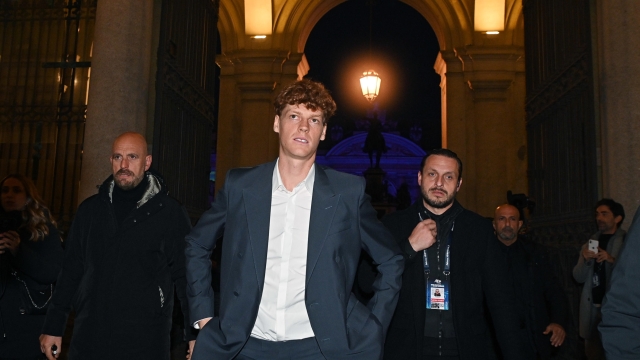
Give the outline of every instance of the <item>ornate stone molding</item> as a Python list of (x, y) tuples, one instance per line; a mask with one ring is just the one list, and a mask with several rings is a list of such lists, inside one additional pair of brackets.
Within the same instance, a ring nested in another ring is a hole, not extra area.
[(181, 72), (172, 63), (167, 61), (164, 64), (162, 69), (165, 85), (187, 103), (191, 105), (213, 124), (216, 112), (215, 102), (213, 98), (206, 93), (199, 87), (193, 84), (191, 80), (181, 74)]
[(468, 84), (474, 95), (474, 101), (478, 102), (487, 101), (507, 101), (507, 91), (513, 82), (513, 79), (501, 80), (497, 80), (475, 80), (477, 81), (468, 80)]
[(559, 75), (549, 81), (546, 85), (542, 86), (538, 92), (528, 97), (526, 104), (527, 120), (531, 120), (543, 111), (576, 86), (589, 78), (590, 68), (590, 59), (588, 54), (584, 53), (564, 71), (560, 71)]

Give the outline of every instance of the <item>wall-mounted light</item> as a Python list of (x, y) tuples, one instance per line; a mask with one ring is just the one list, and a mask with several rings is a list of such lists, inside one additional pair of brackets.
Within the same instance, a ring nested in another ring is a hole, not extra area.
[(272, 5), (271, 0), (244, 0), (245, 22), (245, 34), (250, 35), (254, 38), (264, 38), (268, 35), (272, 35)]
[(475, 0), (474, 23), (474, 27), (475, 31), (483, 32), (490, 35), (495, 34), (499, 34), (499, 32), (504, 30), (505, 4), (505, 0)]

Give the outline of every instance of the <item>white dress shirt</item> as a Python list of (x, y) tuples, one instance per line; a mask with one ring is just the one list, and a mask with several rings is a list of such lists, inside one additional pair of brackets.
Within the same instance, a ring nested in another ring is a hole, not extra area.
[(315, 163), (311, 168), (306, 178), (291, 191), (287, 190), (283, 184), (278, 168), (278, 159), (273, 173), (272, 197), (267, 258), (264, 285), (256, 321), (251, 333), (252, 337), (269, 341), (285, 341), (314, 337), (305, 305), (305, 291), (308, 239), (310, 215), (315, 174)]

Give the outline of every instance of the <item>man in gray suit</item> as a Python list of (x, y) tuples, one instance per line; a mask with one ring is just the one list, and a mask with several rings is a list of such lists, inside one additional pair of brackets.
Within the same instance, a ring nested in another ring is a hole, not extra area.
[[(231, 170), (211, 209), (205, 213), (186, 239), (188, 293), (192, 324), (201, 329), (191, 359), (358, 359), (369, 360), (381, 358), (385, 334), (396, 305), (404, 260), (392, 237), (378, 220), (366, 194), (364, 179), (318, 166), (315, 161), (318, 145), (325, 137), (327, 122), (337, 107), (328, 92), (320, 83), (301, 79), (286, 88), (276, 97), (274, 131), (279, 134), (279, 157), (276, 161), (249, 168)], [(359, 303), (351, 292), (361, 250), (367, 251), (377, 265), (379, 274), (374, 285), (376, 293), (367, 306)], [(219, 317), (214, 318), (209, 258), (222, 234), (221, 288)]]
[(585, 341), (585, 352), (589, 360), (605, 360), (605, 355), (601, 339), (597, 327), (601, 320), (601, 306), (606, 293), (610, 286), (611, 274), (621, 250), (626, 232), (620, 228), (625, 216), (623, 206), (611, 199), (603, 199), (597, 202), (595, 209), (596, 220), (599, 231), (591, 236), (589, 240), (582, 246), (578, 260), (573, 270), (573, 276), (576, 281), (584, 284), (581, 296), (579, 320), (579, 334)]
[(640, 263), (638, 259), (640, 255), (640, 208), (638, 208), (625, 240), (624, 248), (612, 273), (610, 287), (602, 307), (602, 320), (599, 327), (607, 360), (617, 360), (638, 359), (640, 352), (640, 310), (640, 285)]

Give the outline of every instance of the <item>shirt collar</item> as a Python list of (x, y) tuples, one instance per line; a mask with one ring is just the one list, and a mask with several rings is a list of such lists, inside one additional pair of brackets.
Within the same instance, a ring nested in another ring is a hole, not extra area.
[[(279, 170), (278, 163), (279, 165), (279, 157), (275, 165), (272, 178), (272, 193), (281, 187), (283, 190), (287, 190), (283, 184)], [(309, 172), (303, 181), (295, 187), (299, 187), (302, 183), (312, 195), (313, 191), (313, 188), (315, 180), (315, 162), (310, 169)]]

